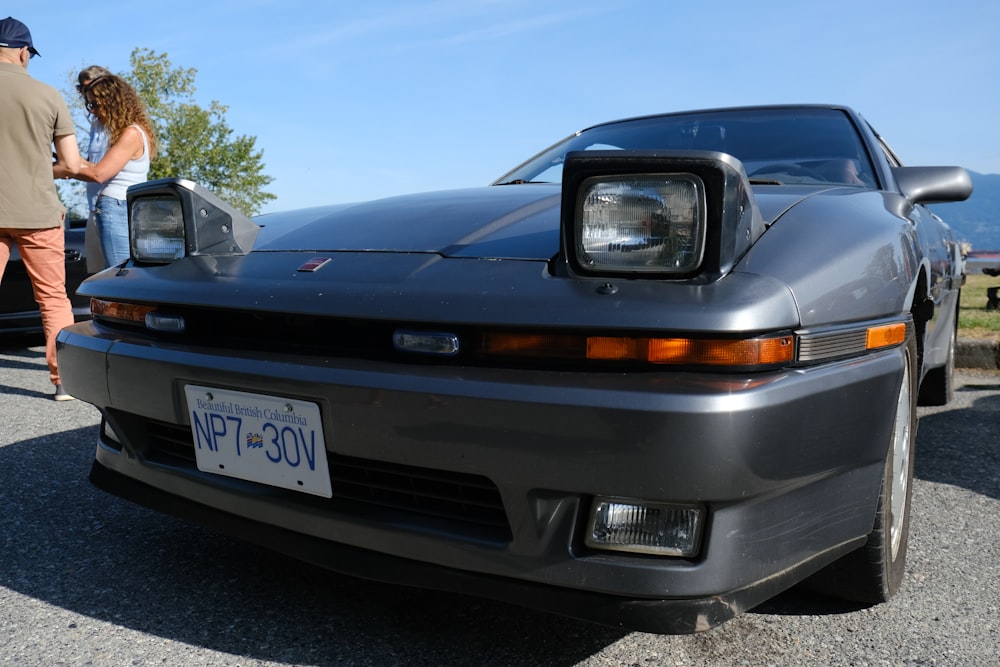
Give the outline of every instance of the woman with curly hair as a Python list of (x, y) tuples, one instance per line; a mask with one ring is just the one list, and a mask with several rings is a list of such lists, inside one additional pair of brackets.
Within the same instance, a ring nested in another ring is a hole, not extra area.
[(86, 108), (107, 131), (108, 147), (103, 157), (96, 163), (84, 161), (80, 171), (74, 177), (80, 180), (103, 184), (95, 203), (95, 218), (107, 267), (117, 265), (130, 256), (127, 221), (126, 189), (130, 186), (147, 180), (150, 162), (156, 155), (156, 140), (146, 109), (135, 90), (123, 79), (117, 75), (109, 74), (94, 79), (82, 89), (86, 102)]

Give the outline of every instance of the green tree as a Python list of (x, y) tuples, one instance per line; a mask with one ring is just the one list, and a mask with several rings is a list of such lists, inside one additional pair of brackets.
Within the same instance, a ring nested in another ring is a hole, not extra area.
[(263, 189), (274, 179), (264, 174), (263, 151), (256, 149), (256, 137), (244, 135), (236, 136), (224, 118), (229, 107), (213, 100), (206, 110), (194, 102), (196, 69), (174, 68), (166, 54), (157, 54), (150, 50), (137, 48), (130, 55), (131, 72), (122, 76), (134, 87), (146, 106), (157, 137), (158, 153), (150, 168), (149, 180), (174, 177), (184, 178), (201, 184), (232, 205), (249, 215), (258, 213), (263, 205), (277, 197)]

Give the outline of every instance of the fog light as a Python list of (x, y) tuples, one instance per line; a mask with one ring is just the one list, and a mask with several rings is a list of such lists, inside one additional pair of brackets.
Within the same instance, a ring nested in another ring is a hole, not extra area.
[(636, 500), (604, 498), (595, 498), (585, 543), (590, 548), (658, 555), (689, 557), (695, 556), (698, 552), (703, 520), (703, 510), (698, 507), (641, 502)]

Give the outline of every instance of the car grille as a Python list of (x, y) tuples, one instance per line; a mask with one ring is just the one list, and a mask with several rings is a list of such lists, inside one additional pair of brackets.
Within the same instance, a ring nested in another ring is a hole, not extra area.
[[(363, 514), (366, 520), (377, 518), (403, 525), (422, 524), (428, 528), (456, 533), (463, 537), (505, 543), (513, 539), (499, 491), (489, 479), (482, 476), (410, 466), (327, 453), (334, 497), (327, 499), (275, 488), (270, 491), (294, 502), (323, 506), (338, 513)], [(196, 465), (192, 436), (188, 427), (152, 420), (142, 420), (145, 437), (139, 438), (144, 444), (144, 456), (149, 462), (194, 469)], [(134, 418), (125, 420), (135, 426)]]

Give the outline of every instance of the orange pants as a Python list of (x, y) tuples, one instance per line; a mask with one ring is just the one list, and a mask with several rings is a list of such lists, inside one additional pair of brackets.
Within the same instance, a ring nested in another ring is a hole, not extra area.
[(33, 286), (34, 297), (39, 306), (46, 343), (46, 358), (52, 384), (60, 384), (56, 356), (56, 337), (61, 329), (74, 323), (71, 303), (67, 295), (66, 284), (64, 242), (64, 228), (60, 226), (46, 229), (28, 229), (0, 228), (0, 281), (9, 259), (12, 247), (16, 244), (22, 260)]

